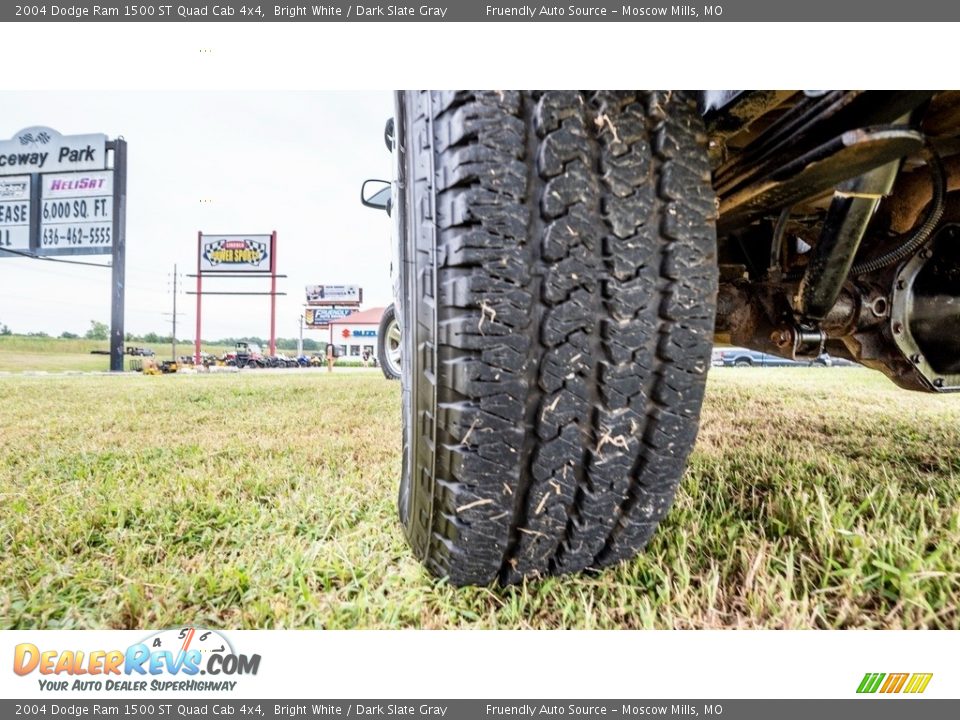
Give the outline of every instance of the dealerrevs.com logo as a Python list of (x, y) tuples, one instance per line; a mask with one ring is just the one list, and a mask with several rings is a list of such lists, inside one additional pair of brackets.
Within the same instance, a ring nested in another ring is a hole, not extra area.
[(933, 673), (868, 673), (864, 675), (857, 689), (857, 694), (872, 694), (876, 693), (885, 694), (923, 694), (932, 679)]
[(40, 689), (47, 691), (233, 691), (238, 681), (231, 678), (258, 674), (261, 658), (259, 654), (248, 655), (235, 652), (231, 643), (221, 632), (194, 627), (184, 627), (159, 632), (123, 650), (46, 649), (28, 642), (15, 646), (13, 668), (16, 675), (25, 676), (36, 674)]

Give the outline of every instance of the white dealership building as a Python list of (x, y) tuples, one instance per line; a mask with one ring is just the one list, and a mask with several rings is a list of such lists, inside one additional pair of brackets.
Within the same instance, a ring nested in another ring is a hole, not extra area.
[(365, 352), (369, 353), (369, 357), (377, 357), (378, 347), (378, 332), (379, 326), (385, 307), (376, 307), (356, 312), (329, 324), (329, 342), (337, 348), (338, 357), (343, 357), (361, 360)]

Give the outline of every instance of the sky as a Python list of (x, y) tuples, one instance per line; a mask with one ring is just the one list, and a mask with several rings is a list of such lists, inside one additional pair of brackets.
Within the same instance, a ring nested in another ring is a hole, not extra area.
[[(194, 337), (196, 296), (185, 294), (195, 285), (197, 231), (215, 234), (278, 234), (277, 253), (278, 291), (288, 293), (277, 300), (277, 336), (296, 337), (307, 284), (358, 284), (363, 288), (365, 308), (391, 303), (390, 262), (390, 222), (385, 213), (363, 207), (358, 200), (364, 178), (390, 178), (391, 159), (383, 140), (384, 124), (393, 112), (390, 92), (89, 92), (0, 92), (0, 138), (7, 139), (25, 127), (48, 126), (65, 135), (99, 133), (128, 141), (126, 332), (169, 334), (174, 263), (182, 284), (177, 303), (179, 338)], [(84, 333), (92, 320), (110, 323), (110, 269), (5, 257), (0, 258), (0, 322), (16, 332)], [(269, 335), (269, 297), (203, 296), (203, 338)], [(268, 279), (207, 280), (204, 290), (268, 291)], [(67, 258), (108, 264), (109, 255)], [(326, 331), (305, 331), (305, 337), (322, 337)]]

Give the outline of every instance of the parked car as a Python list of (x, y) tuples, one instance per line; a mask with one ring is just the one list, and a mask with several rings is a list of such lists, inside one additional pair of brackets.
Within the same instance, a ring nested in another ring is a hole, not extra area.
[(130, 346), (126, 346), (126, 354), (132, 356), (151, 357), (155, 356), (155, 351), (149, 348)]
[(736, 367), (826, 367), (833, 365), (834, 361), (827, 353), (813, 359), (793, 360), (779, 356), (743, 348), (725, 348), (713, 351), (713, 364), (717, 366)]

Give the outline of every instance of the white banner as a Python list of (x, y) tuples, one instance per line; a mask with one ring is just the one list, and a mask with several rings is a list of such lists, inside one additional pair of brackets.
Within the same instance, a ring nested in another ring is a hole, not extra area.
[(163, 631), (0, 631), (0, 697), (26, 699), (194, 697), (219, 698), (477, 698), (622, 698), (705, 697), (721, 699), (748, 698), (855, 698), (866, 673), (932, 673), (921, 695), (877, 695), (877, 701), (908, 701), (913, 698), (960, 698), (960, 673), (956, 659), (960, 631), (443, 631), (218, 631), (186, 627)]

